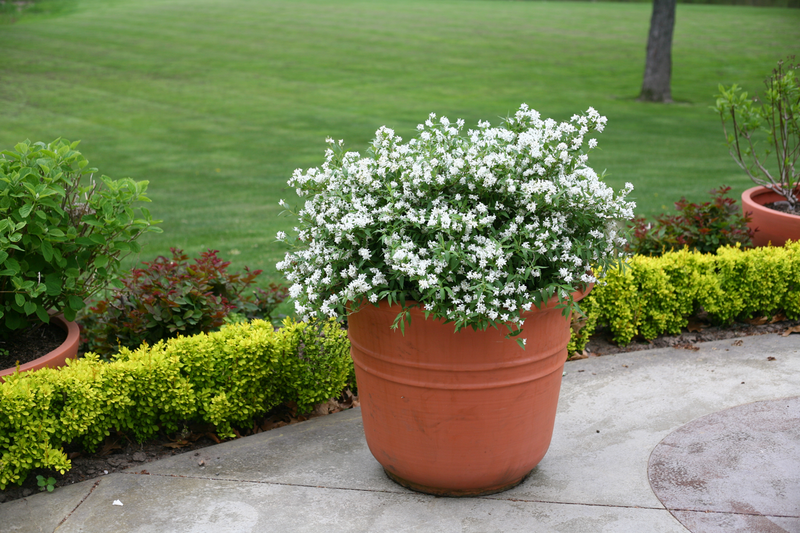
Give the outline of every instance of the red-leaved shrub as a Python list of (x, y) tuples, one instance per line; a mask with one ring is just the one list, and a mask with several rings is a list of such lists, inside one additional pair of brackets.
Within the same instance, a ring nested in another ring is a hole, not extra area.
[(655, 222), (649, 222), (643, 217), (637, 217), (629, 224), (633, 231), (628, 247), (629, 252), (643, 255), (658, 256), (665, 252), (675, 249), (682, 249), (686, 246), (703, 253), (714, 253), (720, 247), (739, 243), (745, 248), (752, 247), (753, 231), (746, 225), (751, 219), (749, 214), (743, 215), (735, 200), (726, 196), (732, 188), (726, 186), (710, 191), (713, 200), (701, 204), (690, 203), (684, 198), (674, 204), (679, 214), (670, 216), (664, 215), (657, 218)]
[(288, 295), (286, 288), (272, 283), (266, 290), (256, 286), (254, 280), (262, 271), (245, 268), (243, 273), (228, 273), (229, 262), (218, 258), (216, 250), (208, 250), (190, 263), (188, 256), (178, 249), (172, 248), (172, 259), (160, 256), (151, 262), (144, 262), (145, 268), (133, 268), (129, 275), (121, 279), (123, 287), (114, 291), (110, 298), (96, 302), (82, 318), (83, 338), (87, 350), (104, 355), (114, 352), (120, 346), (134, 348), (145, 342), (152, 344), (179, 334), (188, 335), (215, 330), (225, 323), (227, 317), (233, 312), (238, 319), (270, 318), (271, 313)]

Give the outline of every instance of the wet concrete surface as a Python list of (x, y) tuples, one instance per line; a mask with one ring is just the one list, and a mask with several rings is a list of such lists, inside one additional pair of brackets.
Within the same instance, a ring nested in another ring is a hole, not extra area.
[(652, 489), (661, 502), (692, 533), (740, 532), (800, 532), (800, 396), (745, 404), (699, 418), (673, 431), (656, 446), (650, 458), (648, 472)]

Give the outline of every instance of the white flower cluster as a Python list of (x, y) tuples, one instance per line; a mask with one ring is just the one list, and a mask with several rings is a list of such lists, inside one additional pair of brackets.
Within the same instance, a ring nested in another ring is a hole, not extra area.
[(277, 266), (292, 284), (290, 293), (302, 318), (344, 315), (347, 303), (412, 300), (437, 317), (456, 322), (457, 327), (510, 323), (521, 325), (520, 310), (528, 310), (553, 293), (568, 301), (568, 293), (597, 279), (592, 275), (616, 260), (625, 240), (614, 231), (618, 220), (632, 218), (635, 204), (624, 199), (633, 187), (629, 184), (617, 195), (586, 165), (587, 151), (598, 144), (589, 134), (603, 131), (607, 120), (592, 108), (564, 123), (541, 119), (539, 113), (524, 105), (498, 128), (484, 121), (464, 135), (462, 119), (454, 124), (433, 114), (419, 127), (418, 137), (406, 143), (387, 126), (379, 129), (367, 156), (342, 150), (343, 142), (330, 142), (323, 167), (296, 171), (289, 182), (305, 200), (293, 238), (279, 232), (278, 239), (294, 247)]

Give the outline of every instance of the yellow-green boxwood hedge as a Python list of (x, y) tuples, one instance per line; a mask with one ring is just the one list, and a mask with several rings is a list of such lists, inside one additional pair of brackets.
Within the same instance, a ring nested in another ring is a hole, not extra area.
[(790, 319), (800, 318), (800, 242), (791, 242), (782, 247), (765, 247), (745, 250), (739, 247), (722, 247), (714, 254), (703, 254), (687, 250), (669, 252), (660, 257), (634, 256), (628, 260), (625, 268), (608, 271), (602, 282), (580, 304), (586, 315), (584, 328), (573, 333), (569, 348), (570, 353), (581, 352), (599, 323), (607, 326), (615, 343), (626, 345), (637, 335), (649, 340), (663, 334), (679, 334), (690, 318), (702, 307), (713, 322), (727, 325), (737, 319), (774, 315), (781, 311)]
[(347, 335), (335, 322), (325, 324), (319, 333), (315, 327), (289, 320), (276, 332), (269, 322), (257, 320), (248, 323), (230, 325), (216, 332), (172, 339), (152, 346), (145, 345), (134, 351), (124, 349), (107, 363), (92, 353), (59, 369), (47, 369), (10, 376), (0, 387), (0, 490), (12, 483), (22, 483), (31, 469), (44, 468), (65, 472), (71, 465), (62, 448), (63, 443), (78, 442), (93, 451), (113, 429), (124, 431), (141, 440), (152, 437), (160, 430), (175, 432), (188, 420), (214, 423), (220, 437), (233, 437), (232, 426), (251, 422), (254, 417), (283, 402), (294, 401), (301, 412), (338, 395), (353, 378)]

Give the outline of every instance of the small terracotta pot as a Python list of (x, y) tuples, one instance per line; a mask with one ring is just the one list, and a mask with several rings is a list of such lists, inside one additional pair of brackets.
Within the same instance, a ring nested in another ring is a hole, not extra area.
[(800, 216), (780, 212), (764, 207), (764, 204), (785, 200), (784, 197), (762, 186), (758, 186), (746, 190), (742, 194), (742, 208), (744, 213), (751, 213), (752, 221), (747, 225), (752, 229), (757, 230), (753, 238), (753, 245), (758, 246), (783, 246), (788, 239), (795, 241), (800, 240)]
[[(401, 308), (381, 302), (379, 307), (368, 304), (348, 318), (348, 328), (359, 391), (365, 435), (371, 452), (393, 480), (411, 489), (436, 495), (469, 496), (499, 492), (519, 484), (542, 459), (550, 444), (570, 332), (570, 321), (552, 301), (547, 307), (524, 314), (523, 338), (527, 339), (526, 350), (520, 349), (515, 338), (505, 339), (507, 331), (490, 328), (484, 331), (465, 329), (455, 333), (453, 323), (446, 324), (441, 320), (426, 320), (422, 311), (416, 308), (411, 311), (411, 323), (405, 327), (405, 334), (389, 328)], [(577, 300), (588, 294), (589, 290), (573, 294)]]
[[(67, 359), (76, 357), (78, 351), (80, 339), (80, 330), (77, 322), (69, 322), (58, 316), (50, 316), (51, 322), (67, 332), (67, 338), (61, 346), (45, 355), (19, 367), (20, 372), (35, 370), (46, 367), (54, 368), (64, 366)], [(16, 367), (0, 371), (0, 382), (4, 382), (3, 376), (11, 375), (16, 372)]]

